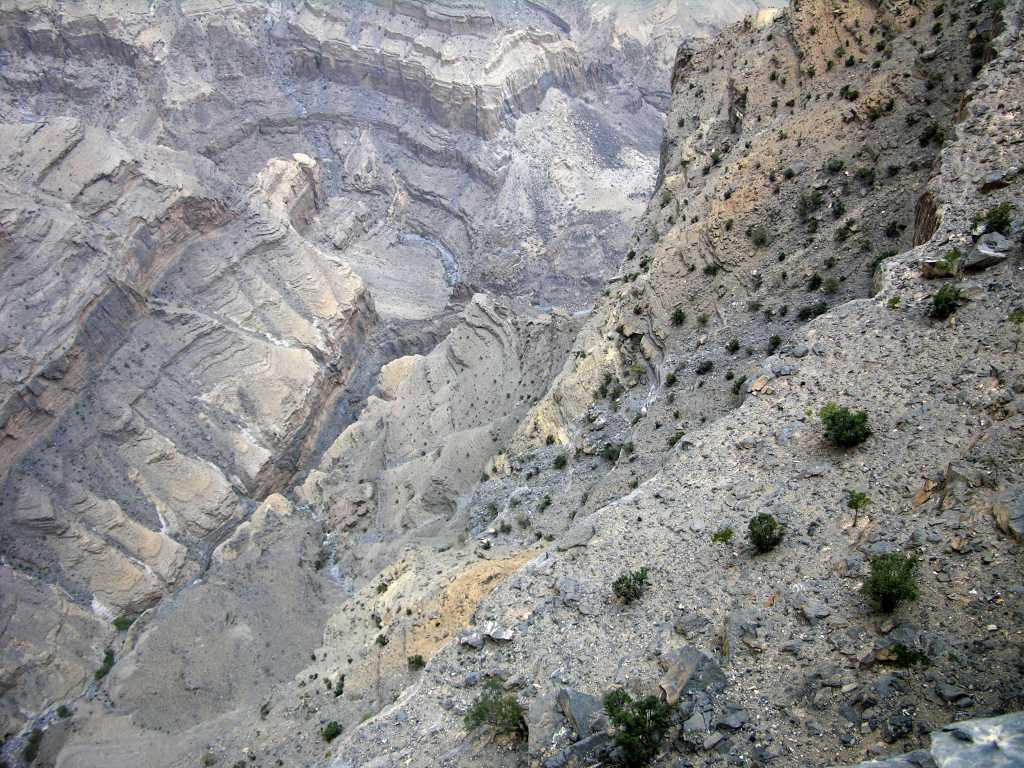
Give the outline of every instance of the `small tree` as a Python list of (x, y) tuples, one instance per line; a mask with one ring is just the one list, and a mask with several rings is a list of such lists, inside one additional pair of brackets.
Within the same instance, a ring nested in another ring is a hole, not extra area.
[(498, 734), (520, 737), (526, 734), (526, 728), (523, 708), (513, 695), (504, 693), (502, 687), (502, 678), (492, 677), (486, 681), (483, 692), (466, 713), (464, 723), (468, 731), (473, 731), (485, 724), (493, 726)]
[(857, 521), (860, 510), (867, 506), (870, 500), (866, 493), (852, 489), (847, 491), (847, 507), (854, 511), (854, 524)]
[(607, 694), (603, 700), (604, 708), (615, 729), (613, 737), (616, 744), (622, 751), (622, 764), (630, 768), (642, 768), (648, 765), (657, 754), (662, 740), (670, 725), (671, 707), (656, 696), (648, 696), (635, 701), (624, 689), (616, 689)]
[(820, 414), (825, 436), (833, 444), (842, 447), (853, 447), (862, 443), (872, 434), (867, 415), (863, 410), (855, 412), (845, 407), (841, 407), (834, 403), (829, 402), (821, 409)]
[(766, 513), (760, 513), (752, 518), (748, 524), (748, 538), (758, 553), (765, 553), (775, 548), (783, 540), (785, 528), (773, 515)]
[(916, 600), (918, 596), (916, 578), (919, 562), (915, 556), (898, 553), (887, 553), (872, 558), (870, 562), (870, 573), (864, 584), (864, 592), (877, 609), (885, 613), (892, 613), (903, 600)]
[(625, 604), (629, 604), (639, 599), (642, 594), (644, 588), (648, 582), (648, 573), (647, 568), (643, 567), (638, 570), (621, 574), (612, 584), (612, 588), (615, 595)]

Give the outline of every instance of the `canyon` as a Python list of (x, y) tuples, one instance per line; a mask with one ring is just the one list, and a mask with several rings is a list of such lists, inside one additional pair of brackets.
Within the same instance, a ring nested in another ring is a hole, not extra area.
[[(0, 382), (0, 618), (0, 730), (8, 766), (561, 766), (628, 763), (630, 754), (604, 694), (653, 695), (672, 714), (648, 760), (652, 765), (841, 765), (908, 752), (891, 765), (970, 764), (1019, 759), (1024, 602), (1019, 544), (1024, 530), (1022, 300), (1024, 3), (807, 0), (792, 2), (377, 0), (373, 2), (11, 1), (0, 3)], [(896, 553), (917, 563), (914, 599), (892, 614), (873, 612), (866, 591), (878, 557)], [(830, 446), (819, 417), (831, 402), (862, 410), (871, 427), (858, 448)], [(738, 539), (754, 515), (782, 522), (778, 550), (759, 554)], [(491, 690), (520, 714), (513, 729), (467, 724)], [(636, 603), (615, 585), (640, 572)], [(970, 744), (993, 744), (997, 757), (971, 757)]]

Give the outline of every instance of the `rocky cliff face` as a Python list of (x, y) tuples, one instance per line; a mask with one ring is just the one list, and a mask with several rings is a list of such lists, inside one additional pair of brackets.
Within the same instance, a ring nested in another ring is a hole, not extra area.
[[(790, 9), (651, 3), (341, 3), (53, 7), (24, 2), (0, 9), (5, 43), (23, 55), (5, 62), (5, 269), (19, 289), (4, 297), (5, 341), (4, 658), (5, 754), (16, 755), (40, 727), (43, 760), (64, 766), (235, 764), (539, 766), (614, 764), (625, 757), (599, 698), (613, 688), (666, 702), (668, 725), (655, 741), (651, 764), (845, 765), (892, 752), (894, 765), (1014, 759), (1019, 717), (974, 721), (927, 734), (950, 721), (1021, 710), (1022, 360), (1020, 354), (1022, 235), (1021, 4), (802, 0)], [(918, 561), (917, 598), (880, 615), (862, 589), (876, 555), (906, 552)], [(521, 705), (520, 737), (466, 725), (463, 717), (493, 684)], [(863, 411), (871, 432), (856, 448), (826, 441), (818, 414), (829, 401)], [(743, 537), (755, 514), (773, 515), (785, 529), (778, 547), (760, 555)], [(710, 41), (675, 44), (743, 10), (753, 14)], [(631, 597), (615, 580), (641, 568), (646, 578)], [(128, 631), (115, 633), (110, 616), (142, 612)], [(106, 647), (116, 663), (86, 686)], [(591, 312), (569, 311), (603, 284)], [(656, 179), (634, 229), (627, 222)], [(62, 60), (63, 85), (43, 62)]]

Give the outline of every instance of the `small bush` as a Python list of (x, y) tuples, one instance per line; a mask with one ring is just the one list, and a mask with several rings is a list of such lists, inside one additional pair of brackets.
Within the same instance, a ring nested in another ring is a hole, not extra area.
[(115, 662), (113, 651), (110, 649), (105, 650), (103, 660), (100, 667), (95, 671), (94, 676), (96, 680), (103, 680), (111, 670)]
[(498, 734), (520, 737), (526, 734), (526, 728), (523, 708), (514, 696), (503, 692), (501, 679), (493, 677), (487, 680), (483, 692), (468, 710), (464, 718), (464, 723), (467, 731), (473, 731), (484, 725), (492, 725)]
[(562, 470), (567, 466), (568, 460), (567, 454), (561, 453), (554, 459), (553, 463), (553, 467), (558, 470)]
[(766, 228), (760, 225), (755, 225), (750, 230), (750, 238), (754, 245), (758, 247), (763, 247), (767, 245), (769, 241), (769, 236)]
[(868, 424), (868, 415), (863, 411), (854, 412), (845, 407), (841, 407), (829, 401), (819, 412), (826, 439), (834, 445), (842, 447), (854, 447), (864, 442), (873, 433)]
[(675, 385), (678, 380), (676, 375), (674, 372), (670, 372), (665, 379), (665, 385), (670, 387)]
[(621, 452), (621, 446), (614, 443), (608, 443), (603, 447), (601, 455), (608, 461), (613, 462), (617, 461)]
[(416, 671), (422, 670), (426, 666), (426, 662), (422, 655), (416, 654), (407, 657), (407, 663), (409, 670)]
[(742, 389), (747, 379), (745, 375), (738, 378), (733, 382), (732, 389), (732, 394), (737, 397), (741, 394)]
[(774, 335), (770, 337), (768, 347), (768, 352), (771, 353), (775, 352), (781, 345), (782, 341), (781, 337), (778, 335)]
[(43, 731), (37, 728), (32, 730), (27, 738), (21, 753), (21, 758), (26, 764), (30, 764), (34, 761), (38, 754), (43, 735)]
[(331, 721), (325, 725), (321, 731), (321, 736), (325, 742), (329, 743), (342, 734), (342, 726), (336, 721)]
[(712, 541), (716, 543), (729, 544), (733, 541), (734, 534), (733, 530), (729, 527), (724, 527), (716, 531), (712, 536)]
[(680, 429), (677, 430), (669, 437), (668, 442), (669, 447), (674, 447), (685, 435), (685, 430)]
[(684, 324), (687, 316), (685, 311), (682, 308), (678, 307), (673, 310), (671, 321), (674, 326), (680, 326)]
[(771, 551), (781, 542), (784, 536), (784, 527), (773, 515), (766, 513), (761, 513), (752, 518), (748, 524), (748, 538), (758, 553), (765, 553)]
[(892, 646), (888, 649), (893, 654), (893, 658), (888, 663), (900, 668), (909, 668), (913, 666), (919, 665), (927, 667), (931, 665), (931, 660), (924, 652), (909, 648), (900, 642)]
[(738, 339), (734, 338), (727, 343), (725, 348), (728, 352), (733, 354), (739, 350), (740, 345)]
[(135, 621), (137, 617), (130, 615), (123, 615), (116, 618), (113, 622), (113, 627), (119, 631), (125, 631), (130, 628)]
[(713, 361), (709, 360), (704, 360), (698, 364), (695, 370), (698, 375), (704, 375), (708, 373), (713, 369), (714, 365)]
[(885, 613), (891, 613), (904, 601), (917, 599), (918, 593), (916, 578), (919, 563), (916, 557), (897, 553), (890, 553), (873, 557), (870, 562), (870, 573), (864, 584), (864, 592), (873, 605), (879, 610)]
[(65, 719), (71, 716), (71, 711), (67, 706), (63, 704), (57, 707), (56, 713), (59, 718)]
[(798, 320), (805, 321), (817, 317), (828, 311), (828, 304), (822, 301), (809, 306), (801, 308), (798, 313)]
[(821, 288), (823, 281), (822, 277), (818, 273), (814, 273), (808, 280), (807, 288), (808, 292), (813, 292), (818, 290)]
[(976, 225), (983, 225), (985, 233), (997, 232), (1007, 236), (1012, 220), (1011, 213), (1012, 207), (1009, 202), (1004, 202), (978, 215), (975, 221)]
[(845, 166), (845, 162), (840, 158), (836, 157), (832, 157), (827, 162), (824, 169), (830, 174), (837, 174), (841, 172)]
[(638, 570), (621, 574), (612, 584), (612, 589), (614, 593), (623, 603), (627, 605), (639, 599), (642, 594), (644, 588), (648, 582), (648, 573), (647, 568), (643, 567)]
[(932, 306), (930, 312), (930, 317), (942, 320), (949, 318), (959, 308), (962, 295), (960, 289), (955, 286), (946, 284), (932, 298)]
[(670, 725), (671, 707), (657, 696), (648, 696), (635, 701), (624, 689), (617, 689), (607, 694), (603, 700), (604, 708), (614, 728), (613, 740), (622, 751), (622, 764), (628, 768), (642, 768), (648, 765), (657, 754), (661, 743)]

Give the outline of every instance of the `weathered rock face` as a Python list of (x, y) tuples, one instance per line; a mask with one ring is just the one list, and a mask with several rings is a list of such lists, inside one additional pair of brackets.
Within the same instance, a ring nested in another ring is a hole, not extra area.
[(331, 206), (316, 235), (364, 274), (385, 316), (422, 319), (442, 312), (455, 282), (502, 294), (520, 294), (543, 306), (585, 305), (620, 258), (635, 217), (642, 211), (656, 166), (667, 83), (666, 63), (684, 35), (705, 32), (759, 6), (753, 0), (731, 3), (645, 3), (627, 11), (616, 4), (443, 2), (323, 2), (220, 4), (192, 1), (172, 6), (114, 1), (56, 8), (48, 2), (20, 0), (0, 10), (0, 39), (12, 60), (4, 67), (0, 116), (15, 122), (27, 115), (72, 114), (99, 121), (115, 131), (206, 156), (239, 181), (246, 181), (270, 159), (303, 151), (323, 165)]
[[(304, 156), (271, 162), (246, 193), (201, 158), (111, 135), (70, 117), (3, 127), (4, 268), (2, 381), (0, 460), (6, 479), (3, 503), (3, 551), (8, 564), (60, 587), (104, 617), (141, 611), (200, 571), (208, 550), (248, 512), (249, 501), (289, 478), (316, 434), (319, 411), (345, 379), (376, 316), (362, 283), (346, 266), (332, 263), (300, 237), (293, 225), (316, 207), (320, 183), (318, 165)], [(48, 643), (47, 634), (22, 638), (17, 624), (9, 626), (12, 643)], [(24, 684), (14, 670), (5, 688)]]
[(326, 452), (319, 466), (308, 474), (299, 495), (323, 516), (325, 526), (343, 536), (337, 555), (347, 574), (355, 577), (375, 574), (395, 555), (383, 556), (397, 546), (377, 543), (380, 536), (401, 541), (406, 532), (453, 526), (468, 496), (497, 455), (503, 452), (530, 405), (545, 392), (575, 338), (578, 322), (564, 313), (537, 316), (479, 294), (468, 304), (458, 325), (429, 355), (396, 359), (381, 370), (377, 391), (356, 423), (349, 427)]

